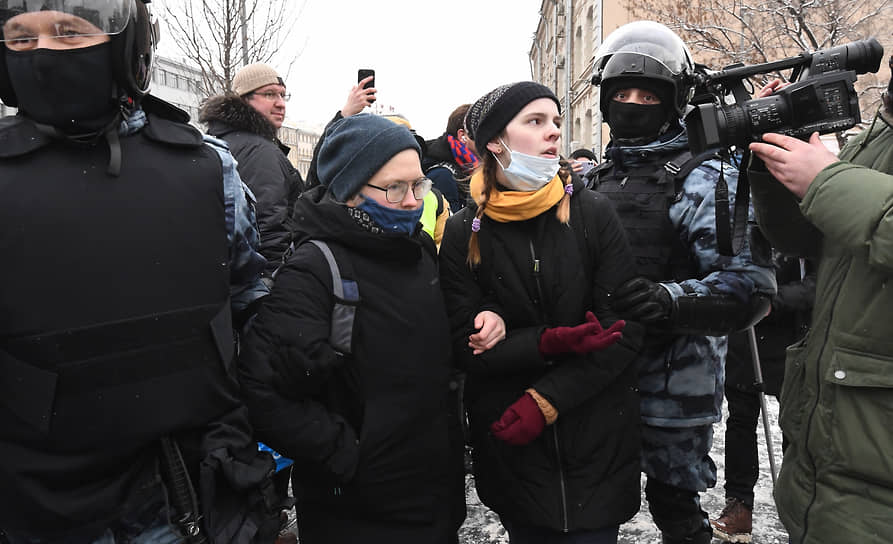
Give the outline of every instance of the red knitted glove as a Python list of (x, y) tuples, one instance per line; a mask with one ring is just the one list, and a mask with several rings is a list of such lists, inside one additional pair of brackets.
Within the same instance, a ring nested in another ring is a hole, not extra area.
[(626, 322), (620, 319), (605, 331), (591, 310), (586, 312), (586, 323), (573, 327), (560, 327), (548, 328), (542, 333), (538, 345), (539, 351), (543, 357), (550, 357), (570, 353), (583, 354), (606, 348), (622, 338), (622, 331)]
[(525, 445), (531, 442), (539, 436), (545, 427), (545, 418), (537, 403), (529, 393), (525, 393), (517, 401), (507, 408), (499, 420), (491, 424), (490, 430), (495, 437), (509, 444), (517, 446)]

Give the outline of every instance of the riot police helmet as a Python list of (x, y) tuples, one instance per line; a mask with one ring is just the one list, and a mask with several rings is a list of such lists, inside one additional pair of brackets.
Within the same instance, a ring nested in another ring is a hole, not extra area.
[(626, 24), (613, 31), (595, 53), (592, 84), (600, 86), (600, 110), (607, 117), (607, 106), (616, 88), (643, 86), (662, 89), (661, 99), (670, 103), (675, 114), (681, 117), (691, 96), (694, 82), (693, 77), (694, 67), (689, 49), (678, 35), (663, 24), (644, 20)]

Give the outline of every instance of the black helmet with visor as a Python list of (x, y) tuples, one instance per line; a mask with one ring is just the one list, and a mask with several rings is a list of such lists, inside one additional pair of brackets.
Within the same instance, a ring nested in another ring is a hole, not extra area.
[(694, 67), (689, 49), (677, 34), (664, 25), (653, 21), (636, 21), (620, 27), (612, 32), (596, 52), (592, 80), (592, 84), (601, 86), (600, 107), (603, 115), (607, 116), (607, 105), (611, 97), (610, 89), (616, 89), (619, 82), (626, 86), (636, 86), (636, 80), (665, 88), (677, 116), (682, 116), (693, 89), (693, 75)]

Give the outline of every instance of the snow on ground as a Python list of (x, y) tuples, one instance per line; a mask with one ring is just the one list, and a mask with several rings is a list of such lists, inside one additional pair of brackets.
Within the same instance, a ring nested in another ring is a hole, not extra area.
[[(772, 497), (772, 482), (769, 470), (768, 453), (761, 419), (757, 429), (760, 459), (760, 477), (755, 490), (755, 502), (753, 538), (753, 544), (786, 544), (789, 538), (779, 520)], [(460, 542), (464, 544), (508, 544), (508, 538), (496, 515), (480, 503), (474, 489), (473, 481), (470, 476), (466, 485), (468, 516), (460, 532)], [(724, 421), (715, 426), (714, 443), (711, 455), (718, 468), (718, 485), (702, 495), (702, 507), (713, 518), (718, 516), (725, 503), (723, 487), (724, 479), (724, 440), (726, 409), (724, 406)], [(644, 497), (644, 478), (642, 484), (643, 491), (642, 504), (639, 512), (633, 519), (621, 526), (619, 544), (660, 544), (660, 535), (651, 520)], [(781, 432), (777, 425), (778, 405), (774, 397), (767, 397), (770, 425), (776, 461), (780, 466), (781, 458)]]

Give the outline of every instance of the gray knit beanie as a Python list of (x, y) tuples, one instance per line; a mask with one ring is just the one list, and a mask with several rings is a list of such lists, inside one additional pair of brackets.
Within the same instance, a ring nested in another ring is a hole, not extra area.
[(404, 126), (379, 116), (370, 114), (357, 114), (338, 120), (326, 130), (319, 154), (318, 163), (318, 175), (321, 184), (326, 185), (338, 201), (343, 202), (356, 195), (374, 174), (396, 154), (406, 149), (413, 149), (421, 155), (419, 146), (411, 132)]
[(532, 101), (541, 98), (550, 98), (555, 102), (560, 113), (561, 105), (558, 99), (548, 87), (532, 81), (525, 81), (500, 86), (478, 99), (467, 112), (465, 120), (465, 127), (475, 144), (478, 150), (482, 150), (488, 143), (498, 135), (519, 111)]

